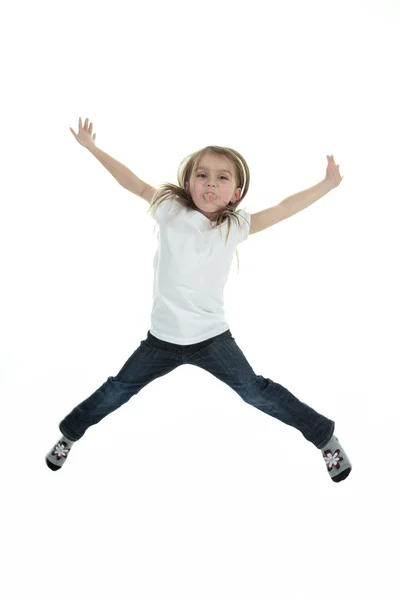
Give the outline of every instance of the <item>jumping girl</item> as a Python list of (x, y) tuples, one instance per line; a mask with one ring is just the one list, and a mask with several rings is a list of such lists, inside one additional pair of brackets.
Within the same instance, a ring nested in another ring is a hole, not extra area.
[(169, 373), (181, 365), (193, 365), (204, 369), (225, 383), (245, 401), (265, 413), (296, 429), (321, 452), (328, 473), (334, 482), (340, 482), (348, 476), (353, 467), (334, 433), (335, 423), (299, 400), (283, 386), (254, 372), (232, 335), (224, 314), (223, 294), (235, 250), (248, 237), (287, 218), (305, 208), (339, 185), (343, 179), (333, 157), (329, 155), (325, 179), (316, 185), (256, 214), (250, 214), (239, 207), (249, 189), (250, 175), (246, 160), (234, 149), (210, 145), (183, 159), (178, 171), (178, 185), (166, 183), (155, 189), (141, 180), (126, 167), (96, 147), (92, 124), (87, 118), (83, 127), (80, 117), (78, 134), (70, 128), (77, 141), (94, 155), (123, 187), (149, 203), (149, 211), (159, 226), (159, 245), (153, 262), (154, 272), (153, 301), (150, 330), (116, 376), (111, 376), (89, 397), (74, 408), (58, 425), (62, 436), (46, 456), (46, 464), (54, 471), (60, 469), (68, 457), (73, 444), (82, 438), (87, 429), (117, 409), (152, 381)]

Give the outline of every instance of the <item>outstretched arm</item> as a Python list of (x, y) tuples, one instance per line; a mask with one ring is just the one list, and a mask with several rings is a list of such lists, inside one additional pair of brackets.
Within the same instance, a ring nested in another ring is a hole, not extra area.
[(327, 156), (328, 164), (325, 179), (312, 187), (291, 196), (282, 201), (279, 205), (286, 213), (288, 217), (294, 215), (315, 202), (334, 188), (340, 184), (343, 178), (340, 174), (339, 167), (335, 162), (333, 156)]
[(81, 117), (79, 119), (79, 128), (77, 134), (71, 127), (70, 130), (77, 141), (84, 147), (90, 151), (93, 156), (105, 167), (118, 182), (124, 188), (138, 196), (143, 198), (150, 203), (153, 196), (156, 190), (141, 180), (127, 167), (97, 147), (95, 143), (96, 137), (96, 133), (93, 134), (93, 123), (87, 118), (83, 125)]
[(278, 204), (263, 211), (251, 215), (250, 234), (256, 233), (289, 217), (299, 212), (312, 204), (340, 184), (343, 178), (340, 174), (339, 167), (335, 162), (333, 156), (327, 156), (328, 164), (325, 179), (312, 187), (288, 197)]

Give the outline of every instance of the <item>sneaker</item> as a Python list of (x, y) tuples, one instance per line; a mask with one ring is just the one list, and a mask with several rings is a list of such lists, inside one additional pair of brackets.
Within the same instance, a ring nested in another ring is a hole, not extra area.
[(55, 471), (61, 468), (65, 462), (68, 456), (72, 446), (74, 442), (68, 439), (64, 436), (63, 436), (46, 456), (46, 464), (51, 470)]
[(333, 435), (328, 443), (321, 449), (329, 475), (334, 482), (340, 482), (348, 477), (352, 469), (352, 464), (335, 434)]

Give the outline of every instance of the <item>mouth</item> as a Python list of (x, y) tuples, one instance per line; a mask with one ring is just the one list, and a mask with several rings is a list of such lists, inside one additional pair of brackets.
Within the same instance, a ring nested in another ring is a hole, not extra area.
[(212, 193), (205, 193), (204, 196), (205, 199), (210, 202), (216, 199), (216, 195)]

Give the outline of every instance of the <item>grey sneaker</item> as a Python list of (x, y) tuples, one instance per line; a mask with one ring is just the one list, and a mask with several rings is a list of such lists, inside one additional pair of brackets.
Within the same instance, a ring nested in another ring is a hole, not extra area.
[(340, 482), (348, 477), (352, 469), (352, 465), (349, 459), (337, 437), (333, 435), (329, 442), (321, 449), (329, 475), (334, 482)]
[(46, 464), (51, 470), (55, 471), (61, 468), (65, 462), (68, 456), (72, 446), (75, 442), (68, 439), (64, 436), (62, 437), (46, 456)]

